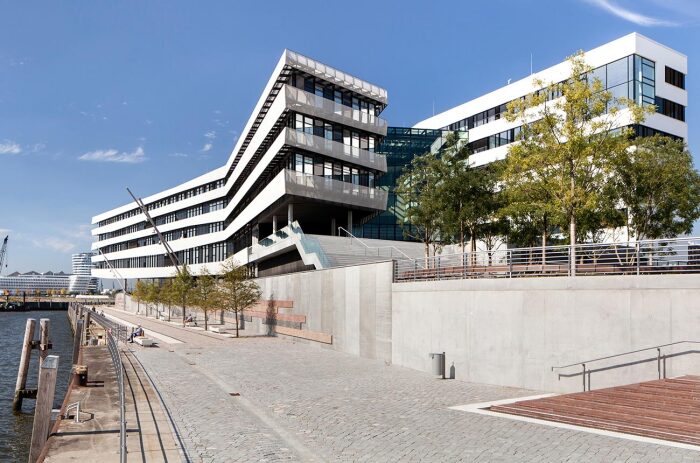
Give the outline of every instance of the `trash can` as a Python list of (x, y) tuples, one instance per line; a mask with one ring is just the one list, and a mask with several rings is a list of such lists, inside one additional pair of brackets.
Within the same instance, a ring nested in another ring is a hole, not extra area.
[(87, 386), (88, 376), (88, 367), (85, 365), (73, 365), (73, 374), (76, 380), (77, 385), (82, 386)]
[(444, 379), (445, 377), (445, 353), (444, 352), (440, 353), (430, 353), (429, 355), (431, 359), (431, 370), (433, 375), (438, 376)]

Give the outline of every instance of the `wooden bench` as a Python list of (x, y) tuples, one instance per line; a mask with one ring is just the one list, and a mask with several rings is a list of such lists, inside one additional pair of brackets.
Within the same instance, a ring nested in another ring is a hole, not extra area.
[(137, 336), (133, 338), (134, 342), (144, 347), (152, 347), (155, 343), (153, 340), (144, 336)]
[(194, 319), (190, 322), (185, 322), (185, 326), (187, 327), (194, 326), (198, 326), (197, 322), (197, 318), (195, 317), (192, 318)]

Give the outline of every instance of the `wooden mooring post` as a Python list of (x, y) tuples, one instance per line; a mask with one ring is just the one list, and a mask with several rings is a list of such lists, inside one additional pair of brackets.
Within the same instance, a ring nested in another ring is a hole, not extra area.
[(26, 385), (30, 361), (36, 323), (36, 319), (27, 319), (19, 367), (13, 403), (13, 411), (16, 412), (20, 411), (22, 406), (22, 402), (25, 395)]
[(59, 357), (54, 355), (50, 355), (41, 361), (38, 382), (38, 386), (34, 417), (29, 459), (29, 463), (34, 463), (38, 458), (48, 438), (51, 421), (51, 417), (55, 392), (55, 388)]
[(74, 365), (78, 363), (80, 351), (81, 343), (83, 328), (84, 320), (77, 320), (75, 332), (74, 337), (73, 351), (72, 358), (72, 362)]

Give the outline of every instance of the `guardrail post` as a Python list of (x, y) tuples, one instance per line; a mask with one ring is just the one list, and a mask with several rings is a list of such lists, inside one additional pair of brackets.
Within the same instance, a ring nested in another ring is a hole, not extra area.
[(506, 255), (509, 263), (509, 278), (512, 278), (512, 270), (513, 266), (512, 257), (512, 251), (510, 250), (508, 250)]
[(640, 245), (638, 241), (635, 244), (636, 264), (636, 274), (640, 276), (640, 262), (641, 260)]
[(582, 370), (583, 386), (583, 390), (585, 393), (586, 389), (586, 364), (584, 363), (582, 364), (583, 372)]
[(658, 379), (661, 379), (661, 352), (660, 348), (657, 348), (657, 365)]

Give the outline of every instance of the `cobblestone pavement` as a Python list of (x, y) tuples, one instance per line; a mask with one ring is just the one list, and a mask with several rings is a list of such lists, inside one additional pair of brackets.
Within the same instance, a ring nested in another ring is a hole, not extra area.
[(154, 380), (175, 419), (192, 460), (198, 462), (269, 461), (365, 461), (369, 462), (452, 461), (511, 461), (659, 462), (700, 461), (700, 452), (634, 441), (448, 409), (452, 406), (537, 394), (533, 391), (437, 379), (423, 373), (282, 339), (260, 337), (219, 341), (202, 336), (182, 335), (186, 343), (151, 349), (137, 349), (137, 354)]

